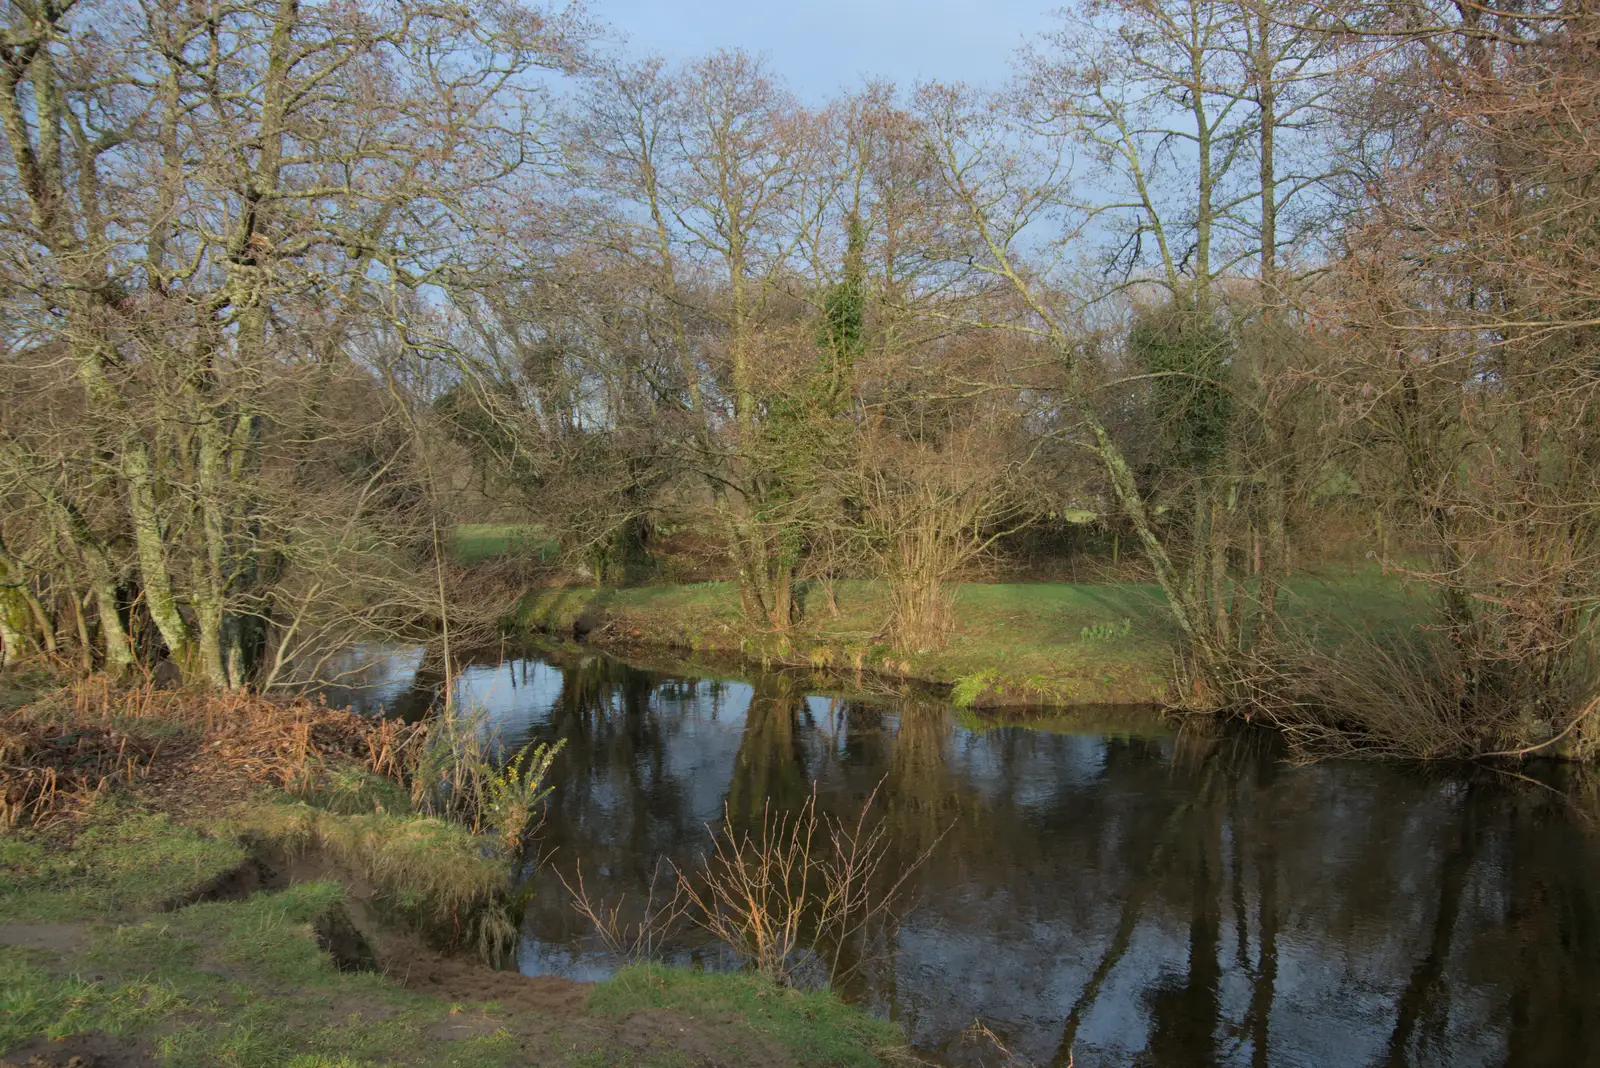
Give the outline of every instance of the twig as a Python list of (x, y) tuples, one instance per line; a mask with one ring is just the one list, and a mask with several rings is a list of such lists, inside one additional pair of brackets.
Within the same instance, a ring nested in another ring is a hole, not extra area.
[(1585, 720), (1592, 716), (1600, 705), (1600, 694), (1593, 698), (1576, 714), (1571, 722), (1558, 734), (1542, 742), (1515, 750), (1499, 751), (1483, 754), (1485, 758), (1497, 757), (1520, 758), (1555, 744), (1564, 738)]

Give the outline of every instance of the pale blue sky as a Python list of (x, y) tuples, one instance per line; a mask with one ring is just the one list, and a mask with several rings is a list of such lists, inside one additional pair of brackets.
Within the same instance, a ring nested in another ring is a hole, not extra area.
[(737, 47), (769, 57), (773, 71), (809, 102), (817, 102), (841, 88), (857, 88), (864, 75), (887, 78), (908, 89), (919, 78), (996, 85), (1007, 76), (1009, 59), (1023, 41), (1049, 25), (1062, 0), (796, 0), (782, 3), (741, 0), (592, 0), (590, 11), (600, 21), (628, 37), (628, 51), (634, 55), (657, 54), (678, 61), (722, 47)]

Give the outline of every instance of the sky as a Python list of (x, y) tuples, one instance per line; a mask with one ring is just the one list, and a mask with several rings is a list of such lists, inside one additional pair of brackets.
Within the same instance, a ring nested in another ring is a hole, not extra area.
[(738, 47), (770, 59), (771, 69), (808, 103), (817, 103), (841, 89), (856, 89), (867, 76), (885, 78), (907, 88), (919, 80), (963, 81), (975, 85), (997, 85), (1007, 77), (1009, 59), (1025, 39), (1048, 27), (1060, 0), (647, 0), (592, 0), (589, 10), (594, 17), (625, 37), (632, 55), (659, 54), (670, 60), (686, 59), (724, 47)]

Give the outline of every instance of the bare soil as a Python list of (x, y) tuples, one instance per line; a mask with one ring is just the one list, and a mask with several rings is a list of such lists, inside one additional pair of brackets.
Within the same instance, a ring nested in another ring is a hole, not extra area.
[(150, 1049), (138, 1043), (105, 1035), (91, 1033), (60, 1040), (34, 1039), (11, 1051), (0, 1063), (0, 1068), (144, 1068), (155, 1063), (154, 1055)]
[(88, 944), (86, 925), (79, 923), (0, 923), (0, 945), (39, 950), (55, 953), (64, 957), (78, 952)]

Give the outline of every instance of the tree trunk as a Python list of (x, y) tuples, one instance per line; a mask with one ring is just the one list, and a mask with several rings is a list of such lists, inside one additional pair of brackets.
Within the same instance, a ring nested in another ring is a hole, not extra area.
[(145, 607), (167, 646), (169, 656), (187, 672), (192, 667), (193, 645), (192, 631), (180, 611), (166, 562), (163, 530), (157, 510), (149, 453), (143, 441), (134, 440), (124, 443), (123, 469)]
[[(4, 540), (0, 538), (0, 602), (9, 599), (19, 600), (32, 620), (38, 639), (38, 647), (53, 655), (57, 650), (53, 623), (25, 577), (21, 562), (10, 554), (5, 545)], [(4, 614), (10, 614), (13, 610), (10, 606), (0, 609)], [(27, 626), (23, 627), (23, 635), (27, 634)]]
[(787, 631), (793, 623), (793, 568), (789, 563), (779, 560), (772, 563), (771, 580), (771, 598), (769, 604), (769, 619), (774, 629), (781, 633)]
[(133, 667), (135, 660), (133, 645), (119, 611), (116, 584), (108, 561), (102, 557), (90, 557), (91, 586), (97, 601), (98, 615), (104, 651), (106, 670), (115, 675), (125, 674)]
[(89, 572), (89, 590), (96, 597), (106, 669), (113, 674), (122, 674), (132, 668), (135, 659), (133, 645), (118, 609), (116, 571), (104, 547), (76, 507), (62, 498), (52, 489), (45, 489), (44, 497), (84, 559)]
[(20, 576), (13, 576), (0, 564), (0, 666), (10, 666), (19, 662), (38, 646), (28, 638), (29, 612), (17, 581)]
[(205, 389), (201, 398), (207, 409), (200, 415), (199, 438), (199, 477), (198, 482), (205, 549), (203, 570), (193, 595), (200, 648), (200, 663), (209, 684), (220, 689), (230, 689), (234, 683), (226, 661), (237, 656), (236, 643), (229, 638), (230, 631), (236, 635), (237, 627), (230, 626), (229, 583), (228, 568), (231, 557), (224, 471), (224, 450), (221, 427), (209, 401), (210, 390)]
[(1282, 473), (1275, 464), (1266, 470), (1263, 492), (1264, 529), (1262, 535), (1262, 563), (1254, 641), (1259, 646), (1270, 641), (1277, 624), (1278, 604), (1281, 583), (1287, 572), (1286, 490)]
[(1107, 470), (1116, 499), (1131, 523), (1180, 629), (1199, 655), (1208, 671), (1214, 667), (1216, 658), (1202, 621), (1198, 621), (1184, 592), (1181, 577), (1153, 525), (1133, 472), (1094, 411), (1079, 393), (1079, 413), (1095, 438), (1095, 450)]
[(198, 633), (199, 666), (204, 673), (208, 685), (220, 689), (228, 689), (230, 680), (223, 654), (225, 638), (224, 633), (226, 612), (223, 603), (207, 594), (195, 597), (195, 615)]
[(1213, 543), (1213, 501), (1208, 478), (1201, 474), (1195, 474), (1192, 481), (1192, 508), (1190, 538), (1190, 557), (1184, 584), (1184, 591), (1198, 622), (1210, 633), (1214, 623), (1209, 603), (1209, 589)]
[(1209, 547), (1209, 597), (1214, 637), (1219, 649), (1229, 645), (1231, 631), (1227, 593), (1229, 557), (1231, 537), (1228, 500), (1231, 490), (1228, 478), (1214, 478), (1212, 489), (1211, 522), (1211, 543)]
[(72, 605), (76, 632), (79, 645), (78, 656), (80, 666), (85, 674), (93, 670), (93, 645), (89, 631), (86, 615), (86, 597), (77, 591), (75, 587), (69, 594)]

